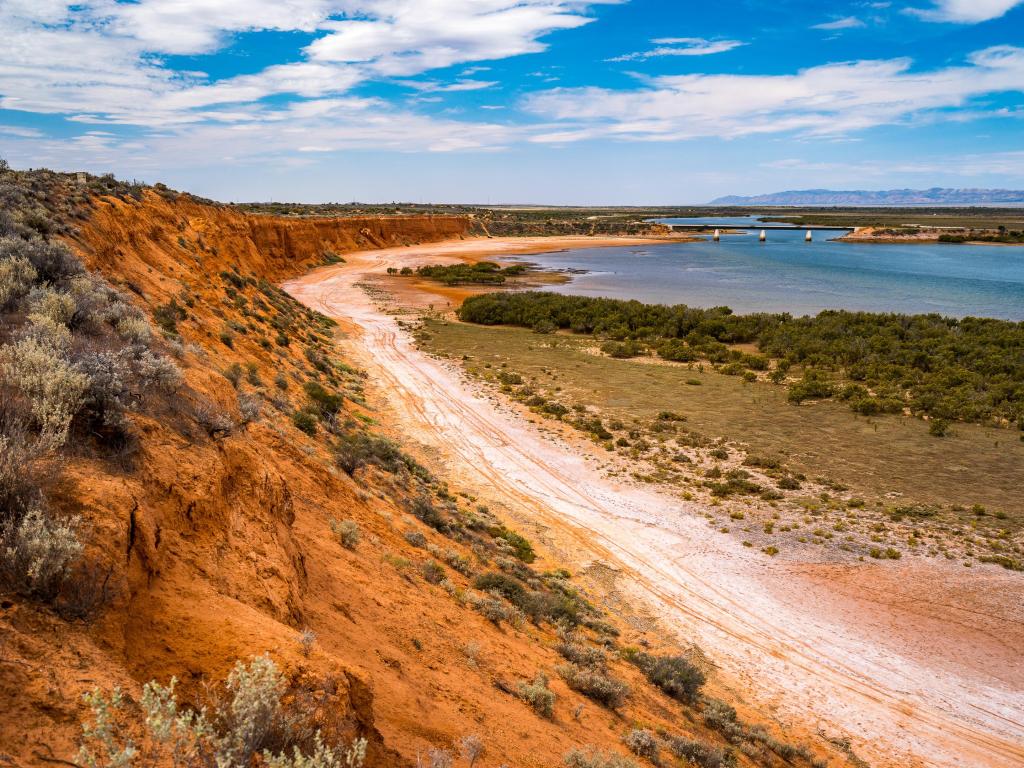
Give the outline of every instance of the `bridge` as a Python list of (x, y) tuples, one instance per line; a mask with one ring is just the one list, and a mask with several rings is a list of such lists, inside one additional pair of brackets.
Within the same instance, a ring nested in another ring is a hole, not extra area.
[(717, 229), (723, 232), (754, 230), (792, 230), (799, 231), (803, 230), (824, 231), (852, 231), (855, 227), (829, 226), (818, 225), (762, 224), (739, 225), (731, 224), (680, 224), (663, 222), (674, 231), (711, 232)]

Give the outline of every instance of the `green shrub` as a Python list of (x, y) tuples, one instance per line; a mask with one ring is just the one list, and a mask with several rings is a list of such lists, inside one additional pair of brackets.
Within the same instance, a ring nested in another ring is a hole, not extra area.
[(531, 544), (526, 538), (514, 531), (508, 529), (503, 526), (497, 526), (490, 529), (491, 535), (504, 541), (513, 548), (515, 556), (520, 560), (526, 563), (532, 563), (536, 556)]
[(655, 656), (641, 652), (628, 655), (628, 660), (639, 668), (651, 683), (673, 698), (686, 703), (693, 703), (705, 681), (705, 675), (683, 656)]
[(317, 419), (315, 414), (307, 410), (303, 409), (293, 413), (291, 418), (294, 426), (301, 431), (311, 436), (316, 434), (317, 428)]
[(584, 667), (574, 664), (559, 665), (556, 670), (570, 688), (613, 710), (621, 706), (630, 693), (629, 685), (599, 670), (589, 667)]
[(801, 380), (791, 385), (787, 395), (789, 402), (797, 404), (809, 399), (826, 399), (831, 397), (835, 391), (833, 384), (820, 372), (813, 370), (807, 370)]
[(316, 381), (308, 381), (304, 386), (304, 390), (313, 408), (318, 412), (321, 417), (332, 417), (340, 411), (344, 403), (344, 398), (341, 394), (330, 392)]
[(186, 311), (177, 303), (176, 299), (172, 298), (166, 303), (155, 307), (153, 311), (153, 317), (158, 326), (166, 333), (174, 336), (178, 335), (177, 323), (186, 319), (187, 315)]
[(540, 671), (532, 683), (520, 683), (518, 687), (519, 696), (524, 701), (539, 715), (549, 719), (553, 718), (556, 695), (548, 686), (548, 677)]
[(395, 443), (383, 437), (361, 432), (341, 434), (335, 447), (335, 460), (338, 466), (351, 476), (357, 469), (369, 465), (377, 466), (388, 472), (394, 473), (404, 469), (412, 469), (418, 465), (403, 453)]
[(411, 513), (427, 525), (443, 533), (449, 529), (446, 521), (428, 496), (424, 495), (420, 495), (413, 500), (411, 504)]

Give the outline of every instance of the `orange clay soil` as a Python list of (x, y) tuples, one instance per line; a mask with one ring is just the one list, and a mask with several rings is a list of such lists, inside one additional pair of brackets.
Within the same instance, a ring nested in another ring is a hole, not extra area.
[[(397, 303), (384, 294), (403, 278), (383, 278), (386, 268), (435, 263), (440, 256), (486, 256), (464, 243), (354, 254), (347, 265), (320, 269), (284, 285), (290, 293), (321, 312), (347, 320), (360, 334), (348, 346), (407, 433), (415, 436), (479, 497), (503, 509), (570, 566), (583, 569), (586, 585), (636, 627), (655, 626), (655, 618), (684, 641), (696, 642), (720, 669), (717, 682), (782, 721), (790, 734), (819, 732), (834, 739), (848, 739), (873, 766), (1024, 766), (1024, 674), (1019, 655), (1024, 643), (1024, 605), (1020, 575), (994, 567), (965, 569), (957, 563), (936, 563), (913, 557), (896, 563), (844, 566), (771, 558), (709, 533), (698, 506), (600, 475), (602, 452), (580, 439), (554, 443), (528, 423), (528, 412), (466, 383), (455, 366), (424, 356), (390, 314)], [(413, 297), (436, 305), (433, 286), (423, 281), (417, 290), (398, 293), (399, 303)], [(489, 253), (508, 253), (517, 243), (509, 242)]]
[[(461, 237), (467, 222), (453, 217), (316, 220), (255, 217), (181, 198), (174, 203), (148, 193), (142, 203), (100, 202), (73, 242), (86, 264), (122, 286), (150, 311), (177, 295), (187, 308), (177, 357), (187, 380), (177, 405), (132, 415), (135, 450), (115, 460), (72, 454), (45, 489), (55, 509), (81, 515), (90, 528), (90, 555), (109, 566), (114, 598), (93, 623), (68, 623), (43, 608), (0, 594), (0, 764), (22, 766), (66, 764), (74, 756), (86, 708), (81, 695), (94, 688), (120, 686), (137, 702), (142, 682), (178, 676), (183, 701), (196, 702), (204, 682), (222, 679), (235, 660), (269, 652), (293, 682), (321, 701), (350, 735), (363, 734), (370, 742), (368, 766), (411, 766), (429, 748), (475, 733), (487, 744), (480, 766), (555, 766), (571, 746), (591, 744), (622, 752), (622, 737), (634, 723), (723, 745), (722, 737), (704, 727), (699, 715), (648, 685), (633, 666), (616, 660), (610, 666), (635, 692), (619, 713), (611, 713), (568, 689), (556, 674), (555, 636), (550, 626), (497, 627), (419, 576), (418, 566), (427, 555), (404, 540), (408, 529), (484, 568), (465, 546), (428, 528), (409, 515), (393, 475), (361, 468), (352, 479), (334, 466), (323, 431), (313, 438), (295, 430), (286, 414), (289, 404), (302, 405), (301, 382), (309, 378), (310, 325), (283, 346), (230, 293), (219, 273), (237, 266), (239, 277), (254, 279), (236, 292), (256, 306), (256, 280), (296, 276), (331, 252)], [(239, 422), (238, 393), (222, 372), (233, 363), (254, 366), (238, 386), (267, 392), (263, 418), (218, 440), (207, 436), (191, 413), (208, 403)], [(544, 669), (558, 698), (553, 721), (539, 717), (517, 697), (496, 688), (530, 680)], [(627, 623), (637, 612), (624, 609), (608, 618), (624, 632), (619, 642), (671, 649), (649, 626)], [(364, 536), (354, 551), (341, 547), (329, 529), (330, 518), (356, 520)], [(306, 626), (319, 638), (309, 658), (303, 657), (296, 636)], [(538, 572), (563, 564), (555, 551), (539, 547)], [(371, 399), (365, 407), (345, 401), (347, 415), (382, 417)], [(709, 693), (732, 698), (709, 666)], [(445, 477), (444, 456), (421, 455), (433, 471)], [(810, 745), (812, 754), (824, 757), (831, 748), (819, 738)], [(742, 717), (763, 723), (757, 712), (737, 702)], [(770, 752), (756, 764), (782, 767), (783, 761)], [(236, 324), (230, 347), (221, 338), (227, 323)], [(461, 589), (469, 580), (453, 570), (446, 574)], [(284, 392), (271, 383), (279, 373), (291, 384)], [(773, 735), (790, 740), (774, 723), (764, 722)], [(831, 766), (848, 762), (831, 750)], [(367, 388), (391, 385), (382, 378)], [(741, 753), (740, 766), (755, 764)]]

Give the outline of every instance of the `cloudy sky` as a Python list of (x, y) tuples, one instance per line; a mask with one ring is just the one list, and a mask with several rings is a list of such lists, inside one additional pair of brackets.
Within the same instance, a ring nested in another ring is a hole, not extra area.
[(77, 0), (0, 0), (0, 155), (16, 167), (80, 168), (168, 184), (222, 200), (539, 202), (597, 204), (698, 203), (716, 196), (812, 187), (855, 188), (990, 186), (1024, 188), (1024, 0), (908, 0), (822, 3), (799, 0), (597, 0)]

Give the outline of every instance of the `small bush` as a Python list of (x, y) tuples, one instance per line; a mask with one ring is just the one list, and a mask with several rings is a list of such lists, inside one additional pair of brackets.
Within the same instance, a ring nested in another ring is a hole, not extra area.
[(556, 670), (570, 688), (613, 710), (621, 706), (630, 693), (629, 685), (608, 675), (602, 671), (573, 664), (567, 664), (558, 666)]
[(411, 511), (413, 515), (429, 526), (441, 532), (447, 531), (448, 527), (444, 518), (434, 505), (429, 496), (421, 495), (412, 500)]
[(491, 533), (495, 538), (499, 538), (503, 540), (512, 547), (517, 558), (526, 563), (532, 563), (536, 556), (531, 544), (526, 538), (521, 535), (502, 526), (499, 526), (491, 529)]
[(78, 536), (79, 519), (74, 518), (61, 522), (56, 521), (40, 507), (33, 507), (18, 521), (10, 520), (0, 532), (0, 574), (4, 582), (20, 594), (45, 601), (52, 601), (57, 597), (72, 567), (81, 556), (83, 548)]
[(422, 548), (426, 547), (427, 543), (426, 537), (421, 532), (413, 530), (409, 530), (403, 534), (406, 541), (411, 545), (415, 547)]
[(525, 602), (527, 591), (523, 585), (516, 579), (504, 573), (492, 572), (478, 575), (473, 583), (474, 587), (482, 591), (501, 595), (515, 605), (520, 605)]
[(630, 655), (629, 660), (642, 670), (649, 681), (673, 698), (686, 703), (692, 703), (706, 680), (704, 674), (686, 659), (681, 656), (654, 656), (643, 652)]
[(632, 752), (640, 757), (646, 758), (657, 764), (659, 756), (660, 746), (658, 741), (652, 733), (645, 729), (632, 729), (625, 737), (623, 741), (626, 747)]
[(22, 257), (8, 258), (3, 258), (3, 240), (0, 240), (0, 311), (5, 311), (10, 309), (23, 297), (28, 293), (37, 280), (37, 273), (28, 260)]
[(361, 432), (354, 432), (340, 435), (335, 450), (335, 460), (338, 466), (351, 476), (360, 468), (369, 465), (377, 466), (393, 474), (416, 463), (406, 456), (396, 444), (386, 438)]
[(82, 406), (89, 381), (88, 377), (76, 369), (58, 349), (31, 338), (25, 338), (18, 342), (4, 347), (0, 353), (0, 372), (8, 383), (19, 389), (28, 398), (37, 427), (55, 450), (65, 443), (72, 420)]
[(570, 662), (582, 667), (592, 667), (603, 668), (606, 663), (606, 654), (601, 649), (566, 639), (556, 646), (557, 652)]
[(357, 547), (361, 539), (361, 533), (359, 525), (355, 521), (349, 520), (339, 521), (332, 518), (330, 521), (330, 527), (341, 545), (348, 549), (353, 550)]
[(424, 562), (421, 566), (420, 570), (423, 577), (428, 583), (434, 584), (438, 584), (445, 580), (446, 574), (444, 567), (435, 561), (430, 560)]
[(0, 258), (23, 258), (29, 262), (37, 274), (37, 282), (42, 283), (56, 284), (83, 273), (84, 269), (81, 263), (64, 244), (58, 241), (26, 240), (5, 237), (0, 243)]
[(520, 683), (518, 690), (520, 698), (528, 704), (540, 716), (551, 719), (554, 713), (553, 709), (556, 695), (548, 686), (548, 678), (544, 673), (539, 672), (532, 683)]
[(242, 367), (237, 361), (221, 372), (224, 376), (232, 385), (236, 389), (239, 387), (243, 373)]
[(144, 686), (140, 701), (142, 722), (131, 722), (124, 708), (126, 697), (116, 688), (109, 697), (97, 689), (83, 697), (93, 712), (93, 722), (83, 724), (83, 743), (76, 762), (85, 766), (128, 766), (142, 750), (145, 765), (197, 765), (246, 766), (258, 764), (270, 768), (360, 768), (365, 760), (367, 741), (359, 737), (346, 747), (326, 744), (319, 730), (312, 728), (309, 713), (295, 710), (295, 704), (286, 699), (286, 680), (268, 657), (255, 657), (248, 665), (238, 661), (228, 677), (222, 694), (215, 697), (212, 707), (199, 710), (180, 708), (174, 691), (176, 679), (167, 687), (152, 681)]
[(315, 415), (306, 410), (299, 410), (292, 414), (291, 420), (294, 426), (301, 431), (311, 436), (316, 434), (317, 428), (317, 419)]
[(731, 741), (736, 741), (744, 736), (744, 729), (738, 720), (736, 711), (732, 706), (721, 700), (712, 698), (706, 698), (702, 715), (705, 723), (708, 727), (720, 732)]
[(312, 405), (319, 413), (323, 417), (328, 417), (333, 416), (340, 411), (344, 403), (344, 397), (339, 394), (330, 392), (317, 382), (311, 381), (304, 384), (304, 390)]
[(733, 764), (726, 752), (720, 748), (714, 747), (703, 742), (672, 736), (666, 736), (665, 741), (667, 749), (677, 756), (700, 768), (727, 768)]
[(478, 612), (486, 619), (497, 625), (504, 621), (508, 621), (513, 618), (513, 614), (505, 602), (497, 597), (489, 596), (483, 596), (476, 594), (470, 594), (467, 599), (472, 608)]
[(229, 416), (213, 404), (204, 402), (196, 406), (195, 413), (196, 420), (210, 436), (216, 438), (225, 437), (235, 430), (235, 425)]
[(186, 311), (173, 298), (165, 304), (155, 307), (153, 311), (153, 318), (157, 325), (166, 333), (173, 336), (177, 336), (178, 332), (177, 323), (186, 319), (187, 315)]
[(262, 396), (256, 393), (240, 393), (238, 396), (238, 410), (243, 424), (249, 424), (257, 421), (261, 418), (263, 401)]
[(595, 747), (589, 746), (583, 749), (575, 748), (566, 753), (563, 758), (563, 762), (567, 768), (638, 768), (637, 764), (631, 759), (612, 752), (602, 753)]

